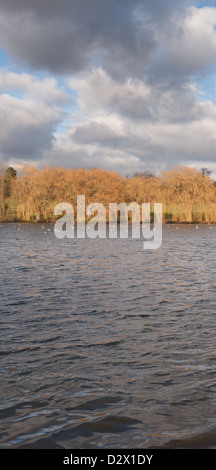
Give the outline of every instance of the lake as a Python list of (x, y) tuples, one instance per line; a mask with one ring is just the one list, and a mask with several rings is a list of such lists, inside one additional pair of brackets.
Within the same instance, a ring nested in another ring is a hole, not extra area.
[(71, 239), (58, 240), (53, 234), (53, 224), (11, 224), (0, 226), (0, 317), (1, 335), (0, 358), (1, 363), (0, 448), (151, 448), (156, 447), (193, 448), (216, 448), (216, 227), (188, 225), (163, 225), (163, 244), (159, 250), (143, 250), (143, 242), (139, 239)]

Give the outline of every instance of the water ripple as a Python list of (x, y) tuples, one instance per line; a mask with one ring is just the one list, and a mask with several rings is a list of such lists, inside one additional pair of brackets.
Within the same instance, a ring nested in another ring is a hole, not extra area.
[(2, 224), (0, 246), (1, 263), (0, 276), (1, 376), (0, 447), (64, 448), (191, 447), (215, 448), (216, 402), (215, 368), (216, 354), (215, 326), (216, 259), (214, 255), (216, 227), (210, 230), (204, 225), (197, 231), (193, 225), (183, 226), (177, 231), (174, 225), (164, 231), (162, 248), (152, 251), (143, 251), (142, 241), (132, 239), (102, 240), (56, 240), (52, 225), (47, 225), (47, 236), (43, 236), (40, 224), (22, 224), (21, 230), (14, 235), (13, 224)]

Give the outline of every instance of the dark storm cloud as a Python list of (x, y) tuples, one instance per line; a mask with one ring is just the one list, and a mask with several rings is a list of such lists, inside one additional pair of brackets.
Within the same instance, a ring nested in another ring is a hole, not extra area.
[(179, 2), (174, 2), (170, 0), (82, 0), (18, 0), (1, 0), (0, 15), (0, 39), (7, 52), (20, 61), (26, 63), (36, 69), (47, 69), (60, 74), (77, 72), (99, 61), (109, 73), (118, 78), (125, 76), (141, 76), (145, 73), (150, 55), (158, 48), (158, 30), (169, 24), (174, 13), (181, 11), (187, 2), (183, 0)]

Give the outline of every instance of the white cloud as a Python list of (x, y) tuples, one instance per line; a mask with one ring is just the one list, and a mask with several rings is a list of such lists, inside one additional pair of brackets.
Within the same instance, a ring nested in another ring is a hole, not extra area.
[(216, 64), (216, 7), (210, 7), (196, 8), (192, 6), (187, 9), (182, 17), (173, 17), (173, 21), (169, 25), (168, 29), (158, 29), (157, 36), (159, 46), (156, 54), (152, 56), (149, 66), (149, 73), (152, 79), (157, 80), (157, 76), (173, 78), (180, 80), (184, 77), (192, 76), (201, 74), (207, 69)]
[[(70, 85), (77, 91), (80, 108), (75, 115), (71, 115), (71, 122), (65, 133), (55, 134), (55, 138), (52, 142), (52, 148), (47, 150), (44, 154), (43, 164), (60, 164), (69, 167), (86, 166), (84, 167), (101, 166), (119, 171), (124, 174), (131, 174), (138, 170), (151, 169), (157, 174), (163, 169), (185, 161), (214, 160), (216, 145), (215, 133), (216, 115), (216, 108), (212, 102), (199, 102), (197, 89), (194, 85), (183, 86), (179, 95), (176, 90), (159, 89), (137, 80), (127, 80), (121, 84), (110, 77), (101, 69), (96, 69), (81, 75), (79, 79), (70, 80)], [(138, 96), (141, 111), (138, 118), (136, 113), (137, 103)]]
[(0, 68), (0, 93), (12, 93), (17, 91), (24, 93), (25, 97), (29, 98), (33, 98), (42, 101), (46, 103), (50, 103), (62, 105), (68, 103), (69, 99), (68, 95), (64, 91), (59, 89), (57, 80), (53, 77), (45, 77), (39, 80), (35, 75), (28, 73), (19, 73), (13, 72), (5, 68)]
[[(9, 158), (28, 159), (32, 160), (43, 156), (44, 151), (49, 148), (54, 137), (54, 132), (57, 126), (61, 121), (64, 113), (61, 106), (66, 102), (66, 94), (58, 88), (56, 80), (51, 78), (40, 80), (30, 74), (20, 74), (1, 69), (0, 74), (0, 152), (2, 161)], [(15, 93), (17, 92), (25, 93), (22, 97), (12, 96), (8, 93)]]

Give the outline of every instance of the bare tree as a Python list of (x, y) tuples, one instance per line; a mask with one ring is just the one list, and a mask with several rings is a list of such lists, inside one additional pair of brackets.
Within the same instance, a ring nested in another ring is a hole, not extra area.
[(212, 172), (212, 171), (207, 169), (207, 167), (206, 169), (205, 167), (201, 169), (201, 174), (202, 172), (203, 177), (208, 176), (213, 173)]

